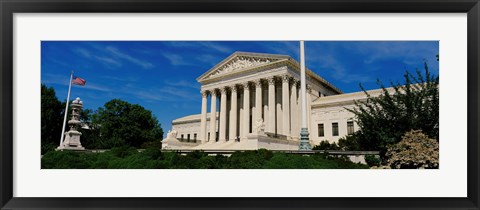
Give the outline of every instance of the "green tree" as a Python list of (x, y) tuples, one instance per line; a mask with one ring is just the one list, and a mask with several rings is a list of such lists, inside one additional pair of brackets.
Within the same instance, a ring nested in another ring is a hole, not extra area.
[(391, 82), (394, 91), (387, 90), (383, 84), (379, 81), (378, 82), (383, 91), (381, 95), (377, 97), (372, 96), (360, 85), (367, 96), (367, 101), (355, 101), (356, 106), (352, 109), (347, 109), (355, 114), (360, 130), (353, 135), (360, 149), (365, 150), (379, 150), (382, 156), (386, 153), (387, 147), (400, 141), (402, 136), (407, 132), (411, 130), (421, 130), (430, 137), (438, 141), (439, 137), (438, 127), (439, 129), (439, 77), (431, 74), (426, 63), (424, 74), (418, 70), (416, 76), (411, 74), (407, 71), (404, 76), (406, 82), (402, 85)]
[(82, 133), (81, 140), (82, 146), (88, 149), (92, 149), (97, 147), (96, 142), (97, 144), (97, 139), (99, 135), (99, 131), (97, 127), (93, 124), (92, 120), (93, 120), (94, 111), (91, 109), (83, 109), (80, 113), (80, 114), (79, 118), (82, 123), (79, 129), (78, 130)]
[(143, 107), (137, 104), (131, 104), (125, 101), (118, 99), (114, 99), (104, 104), (104, 107), (99, 108), (96, 113), (92, 115), (92, 125), (95, 130), (98, 130), (97, 148), (109, 148), (126, 145), (139, 148), (144, 142), (151, 142), (162, 138), (163, 132), (158, 121), (155, 116), (152, 115), (151, 111), (147, 110)]
[(42, 154), (49, 150), (51, 150), (56, 147), (59, 143), (62, 130), (62, 123), (64, 112), (64, 104), (60, 102), (56, 96), (55, 91), (52, 87), (48, 87), (42, 83), (41, 88), (41, 138)]

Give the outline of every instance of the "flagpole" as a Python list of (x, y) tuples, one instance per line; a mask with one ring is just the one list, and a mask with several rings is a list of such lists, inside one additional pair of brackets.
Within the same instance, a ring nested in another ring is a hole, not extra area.
[(300, 50), (301, 78), (301, 128), (300, 137), (301, 135), (300, 141), (299, 150), (312, 150), (311, 146), (309, 142), (309, 136), (307, 123), (307, 119), (306, 88), (306, 83), (305, 56), (304, 41), (300, 41)]
[(67, 97), (65, 112), (63, 124), (61, 138), (59, 148), (63, 148), (63, 145), (65, 129), (67, 117), (68, 111), (69, 101), (71, 89), (73, 75), (74, 71), (72, 70), (70, 78), (69, 87)]

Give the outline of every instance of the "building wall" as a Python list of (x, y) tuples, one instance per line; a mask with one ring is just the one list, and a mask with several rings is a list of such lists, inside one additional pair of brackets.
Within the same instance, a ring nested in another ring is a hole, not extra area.
[[(345, 106), (334, 106), (317, 108), (313, 108), (311, 118), (311, 123), (310, 138), (313, 144), (316, 145), (323, 141), (327, 140), (331, 143), (336, 142), (341, 138), (348, 135), (347, 130), (347, 125), (348, 121), (353, 121), (354, 132), (358, 130), (358, 126), (354, 120), (355, 115), (344, 108), (346, 107), (353, 108), (355, 105), (347, 105)], [(332, 123), (338, 123), (338, 135), (333, 135), (333, 128)], [(319, 124), (323, 124), (324, 135), (319, 137)]]
[[(179, 123), (177, 122), (172, 124), (172, 129), (176, 130), (178, 132), (177, 137), (177, 139), (181, 139), (182, 135), (183, 135), (185, 142), (187, 139), (189, 133), (190, 135), (190, 140), (192, 141), (194, 140), (194, 136), (196, 133), (197, 137), (197, 141), (200, 140), (200, 115), (198, 115), (198, 120), (183, 122), (185, 123)], [(207, 137), (208, 139), (208, 134), (210, 131), (210, 126), (209, 122), (210, 122), (209, 118), (207, 118), (207, 123), (206, 127), (207, 131)], [(218, 133), (218, 126), (216, 126), (216, 130)]]
[[(348, 121), (353, 121), (354, 131), (359, 130), (358, 126), (354, 120), (354, 114), (346, 110), (345, 107), (353, 108), (354, 104), (353, 100), (347, 97), (342, 101), (341, 95), (336, 95), (337, 100), (336, 103), (341, 102), (337, 105), (326, 105), (318, 106), (318, 105), (322, 99), (327, 99), (330, 97), (321, 97), (311, 103), (310, 115), (307, 115), (310, 124), (309, 129), (312, 146), (319, 144), (322, 140), (327, 140), (330, 142), (338, 142), (339, 139), (347, 135), (347, 125)], [(186, 140), (189, 133), (192, 141), (196, 133), (199, 141), (200, 129), (200, 114), (197, 118), (184, 122), (175, 122), (172, 126), (178, 133), (177, 137), (180, 139), (182, 134)], [(332, 123), (338, 123), (338, 135), (334, 136), (332, 132)], [(319, 136), (318, 124), (324, 124), (324, 136)], [(207, 118), (207, 137), (210, 130), (209, 118)], [(318, 96), (312, 95), (312, 99)], [(218, 133), (218, 125), (216, 129)], [(277, 112), (277, 117), (279, 116)]]

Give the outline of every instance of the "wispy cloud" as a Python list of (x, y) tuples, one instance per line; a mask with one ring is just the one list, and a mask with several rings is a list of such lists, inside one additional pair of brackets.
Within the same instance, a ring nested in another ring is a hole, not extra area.
[(323, 56), (320, 56), (310, 60), (314, 64), (317, 66), (320, 66), (320, 69), (316, 69), (317, 73), (322, 74), (327, 74), (331, 75), (335, 79), (345, 83), (359, 82), (364, 83), (374, 81), (370, 76), (362, 74), (351, 72), (355, 70), (348, 71), (346, 67), (334, 57), (331, 55), (327, 55)]
[(122, 90), (122, 94), (128, 94), (132, 96), (142, 100), (146, 100), (150, 102), (173, 102), (186, 101), (190, 101), (199, 100), (195, 97), (200, 95), (197, 91), (192, 91), (192, 89), (188, 90), (177, 87), (169, 86), (165, 86), (161, 88), (145, 88), (131, 87), (127, 89)]
[(143, 60), (132, 56), (126, 53), (115, 47), (111, 46), (105, 46), (107, 47), (91, 43), (90, 42), (89, 46), (94, 49), (89, 50), (83, 47), (75, 48), (73, 51), (83, 57), (89, 59), (93, 59), (103, 64), (108, 67), (113, 68), (121, 67), (124, 61), (130, 62), (139, 66), (145, 69), (149, 69), (155, 67), (152, 63)]
[(98, 61), (107, 67), (112, 68), (116, 68), (122, 66), (122, 64), (119, 59), (115, 59), (110, 57), (101, 56), (97, 55), (90, 51), (84, 48), (75, 48), (73, 51), (87, 59), (92, 59)]
[(178, 42), (168, 42), (167, 44), (173, 47), (180, 48), (193, 48), (197, 49), (201, 51), (217, 52), (224, 53), (232, 53), (236, 50), (230, 48), (225, 45), (219, 44), (222, 42), (215, 42), (205, 41), (201, 42), (185, 41), (182, 41)]
[(112, 65), (113, 66), (118, 67), (122, 66), (121, 62), (117, 60), (107, 57), (95, 56), (95, 60), (96, 58), (97, 60), (102, 62), (108, 66)]
[(194, 82), (190, 82), (185, 80), (173, 81), (167, 81), (169, 80), (163, 82), (168, 86), (179, 87), (185, 87), (194, 89), (199, 90), (200, 90), (200, 83), (199, 85), (196, 81)]
[(84, 89), (95, 90), (97, 91), (110, 92), (112, 91), (112, 89), (107, 87), (95, 84), (89, 84), (81, 87)]
[(154, 66), (152, 63), (145, 61), (139, 59), (125, 53), (114, 47), (110, 46), (109, 46), (105, 48), (107, 49), (106, 50), (115, 56), (122, 59), (129, 61), (142, 67), (145, 69), (148, 69), (154, 67)]
[(77, 48), (75, 49), (74, 50), (74, 51), (86, 58), (90, 58), (92, 57), (91, 53), (87, 50), (83, 48)]
[(103, 75), (105, 76), (100, 76), (103, 78), (109, 80), (113, 80), (123, 82), (134, 82), (139, 80), (139, 78), (137, 77), (129, 76), (121, 77), (117, 76)]
[[(349, 45), (350, 50), (355, 51), (365, 56), (364, 61), (365, 64), (373, 64), (376, 62), (387, 60), (393, 60), (393, 59), (401, 61), (408, 66), (415, 66), (422, 65), (425, 59), (434, 66), (432, 67), (438, 68), (438, 65), (432, 61), (436, 61), (435, 57), (438, 52), (438, 48), (434, 47), (433, 42), (409, 42), (407, 43), (398, 41), (400, 42), (379, 42), (372, 44), (372, 42), (360, 42), (354, 45)], [(429, 55), (428, 58), (424, 56)]]
[[(212, 66), (216, 64), (222, 60), (218, 57), (210, 54), (202, 54), (195, 57), (196, 60), (201, 62)], [(224, 58), (223, 56), (222, 58)]]
[(284, 41), (286, 42), (278, 42), (270, 43), (268, 42), (260, 43), (261, 47), (268, 50), (267, 54), (268, 53), (281, 54), (288, 55), (292, 55), (294, 58), (299, 56), (299, 50), (300, 52), (299, 46), (299, 42), (290, 42)]
[(220, 44), (211, 42), (199, 42), (199, 44), (203, 47), (207, 48), (208, 49), (212, 49), (212, 50), (224, 53), (233, 53), (231, 52), (235, 51), (230, 48)]
[(176, 66), (182, 66), (191, 65), (189, 61), (182, 56), (178, 55), (179, 54), (167, 53), (161, 53), (161, 55), (169, 61), (171, 65)]
[(131, 94), (135, 96), (137, 98), (151, 102), (154, 101), (167, 101), (168, 99), (167, 97), (157, 94), (152, 91), (138, 91), (134, 92), (131, 92)]
[(172, 99), (177, 101), (182, 100), (189, 100), (187, 101), (197, 100), (197, 98), (193, 96), (199, 96), (200, 94), (198, 93), (196, 94), (191, 91), (188, 91), (177, 88), (175, 87), (167, 86), (157, 90), (157, 91), (161, 93), (168, 94), (169, 96), (173, 96), (173, 98)]
[[(69, 76), (68, 74), (64, 75), (52, 74), (42, 74), (42, 83), (44, 83), (48, 85), (54, 84), (66, 86), (69, 86)], [(93, 90), (105, 92), (110, 92), (114, 90), (110, 88), (105, 86), (93, 83), (89, 83), (87, 79), (87, 84), (84, 86), (80, 86), (79, 88), (90, 90)]]
[(63, 61), (61, 61), (53, 57), (49, 57), (45, 58), (52, 62), (61, 66), (67, 67), (71, 67), (70, 65)]

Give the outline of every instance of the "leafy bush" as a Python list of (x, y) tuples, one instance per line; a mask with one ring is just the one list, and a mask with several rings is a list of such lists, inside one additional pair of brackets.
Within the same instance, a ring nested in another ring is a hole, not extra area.
[(269, 160), (270, 155), (262, 150), (261, 152), (260, 152), (256, 150), (254, 151), (237, 151), (232, 154), (229, 158), (229, 164), (228, 168), (247, 169), (257, 169), (262, 168), (262, 167), (268, 159)]
[(339, 146), (334, 142), (332, 143), (328, 143), (330, 142), (326, 140), (319, 142), (319, 145), (315, 145), (312, 149), (313, 150), (339, 150)]
[(96, 159), (96, 155), (89, 155), (91, 154), (75, 151), (49, 151), (43, 156), (41, 164), (42, 168), (61, 169), (84, 169), (89, 168)]
[(389, 147), (387, 153), (386, 152), (387, 164), (392, 168), (402, 169), (405, 168), (439, 168), (439, 146), (438, 142), (434, 139), (429, 138), (427, 135), (423, 134), (421, 130), (413, 130), (408, 132), (403, 136), (401, 141), (398, 143)]
[(381, 165), (381, 159), (378, 157), (374, 155), (365, 155), (365, 161), (370, 167), (377, 166), (377, 167)]
[(41, 148), (41, 153), (42, 155), (47, 153), (48, 152), (53, 151), (57, 148), (56, 145), (55, 145), (51, 142), (47, 142), (49, 143), (42, 143)]
[(161, 140), (153, 140), (155, 141), (150, 141), (142, 143), (141, 148), (147, 149), (148, 148), (153, 148), (162, 149), (162, 144)]
[(110, 152), (115, 156), (120, 158), (124, 158), (128, 156), (130, 156), (137, 153), (138, 152), (135, 148), (126, 146), (122, 146), (120, 147), (116, 147), (111, 149)]
[(135, 148), (127, 147), (120, 147), (101, 153), (62, 151), (49, 151), (42, 159), (42, 169), (67, 168), (129, 169), (147, 169), (158, 168), (181, 169), (314, 169), (357, 168), (368, 168), (368, 166), (351, 162), (341, 157), (335, 157), (324, 154), (303, 155), (274, 152), (263, 149), (251, 151), (236, 152), (229, 157), (222, 155), (209, 155), (201, 151), (196, 151), (184, 155), (174, 152), (167, 152), (154, 148), (148, 148), (139, 153)]
[(347, 151), (356, 151), (367, 150), (368, 147), (361, 144), (363, 142), (359, 140), (360, 136), (358, 132), (358, 131), (354, 133), (355, 134), (345, 136), (339, 139), (338, 142), (338, 146), (340, 150)]

